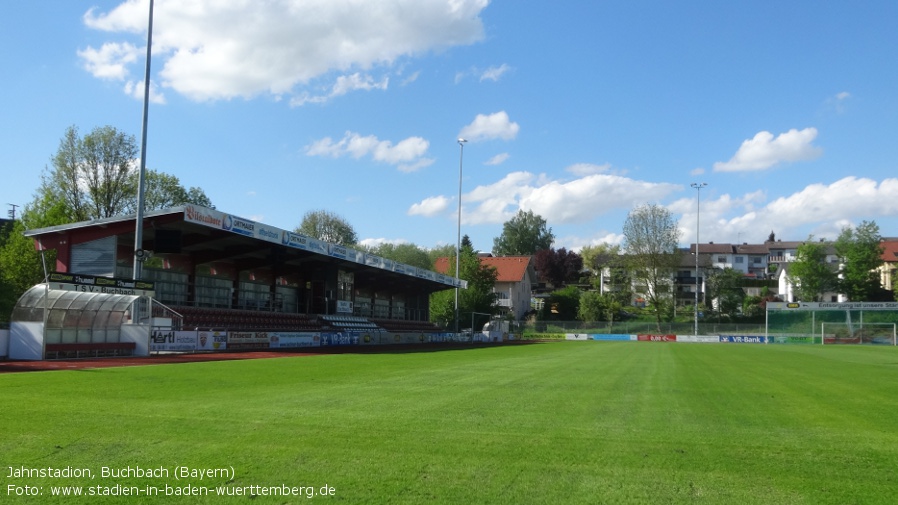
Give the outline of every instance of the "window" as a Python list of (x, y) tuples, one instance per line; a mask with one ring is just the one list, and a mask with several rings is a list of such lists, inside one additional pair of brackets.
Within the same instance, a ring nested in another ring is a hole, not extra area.
[(717, 259), (717, 263), (726, 263), (726, 256), (718, 256)]
[(734, 263), (737, 264), (742, 264), (744, 261), (744, 257), (740, 256), (736, 256), (734, 259)]

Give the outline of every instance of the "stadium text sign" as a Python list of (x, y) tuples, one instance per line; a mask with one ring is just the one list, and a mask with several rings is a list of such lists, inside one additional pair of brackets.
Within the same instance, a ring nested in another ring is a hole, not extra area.
[(80, 274), (53, 272), (48, 277), (50, 289), (54, 289), (85, 292), (142, 296), (154, 296), (154, 282), (136, 281), (129, 279), (102, 277)]
[(793, 302), (789, 303), (785, 302), (769, 302), (766, 307), (770, 310), (887, 310), (891, 311), (898, 310), (898, 302)]

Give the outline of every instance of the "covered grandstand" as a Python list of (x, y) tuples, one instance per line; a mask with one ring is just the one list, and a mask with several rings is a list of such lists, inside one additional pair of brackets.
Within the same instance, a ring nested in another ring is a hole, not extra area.
[[(143, 222), (143, 247), (135, 251), (135, 216), (124, 216), (27, 231), (39, 250), (56, 250), (54, 273), (27, 300), (31, 323), (38, 321), (42, 300), (57, 300), (59, 296), (36, 296), (40, 293), (58, 290), (100, 295), (133, 295), (136, 310), (123, 311), (122, 324), (147, 328), (148, 351), (205, 349), (212, 350), (239, 347), (276, 347), (311, 345), (444, 341), (451, 337), (429, 321), (429, 296), (436, 291), (466, 287), (466, 283), (446, 275), (397, 262), (344, 246), (325, 242), (209, 208), (190, 205), (145, 214)], [(95, 336), (89, 324), (77, 332), (53, 331), (42, 339), (40, 356), (49, 357), (45, 345), (96, 352), (103, 348), (119, 350), (135, 346), (114, 346), (111, 337), (119, 334), (106, 328)], [(145, 258), (140, 289), (131, 282), (135, 255)], [(193, 346), (188, 344), (190, 331), (195, 334)], [(239, 335), (231, 345), (228, 334)], [(17, 338), (13, 327), (11, 341)], [(137, 313), (136, 321), (127, 318)]]

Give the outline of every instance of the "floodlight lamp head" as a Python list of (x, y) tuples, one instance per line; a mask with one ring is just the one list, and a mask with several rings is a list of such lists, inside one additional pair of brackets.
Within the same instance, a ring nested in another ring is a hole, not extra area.
[(458, 138), (457, 141), (460, 144), (467, 143), (468, 141), (466, 139), (462, 138)]
[(707, 183), (703, 182), (701, 183), (692, 183), (691, 186), (693, 188), (699, 189), (707, 186)]

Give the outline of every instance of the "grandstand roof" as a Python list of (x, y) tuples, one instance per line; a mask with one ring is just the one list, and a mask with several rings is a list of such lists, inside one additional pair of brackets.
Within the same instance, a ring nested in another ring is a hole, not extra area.
[[(194, 264), (221, 262), (233, 263), (238, 270), (261, 268), (310, 272), (334, 264), (354, 274), (356, 287), (375, 285), (379, 288), (432, 292), (455, 287), (455, 278), (389, 260), (344, 246), (328, 243), (212, 209), (193, 205), (178, 207), (145, 213), (142, 249), (153, 251), (158, 255), (171, 254), (189, 255)], [(25, 235), (34, 238), (37, 249), (54, 249), (58, 251), (56, 271), (69, 272), (69, 253), (73, 245), (116, 236), (120, 255), (131, 256), (135, 238), (135, 214), (81, 222), (26, 231)], [(173, 246), (179, 253), (171, 252)], [(171, 243), (174, 236), (176, 244)]]

